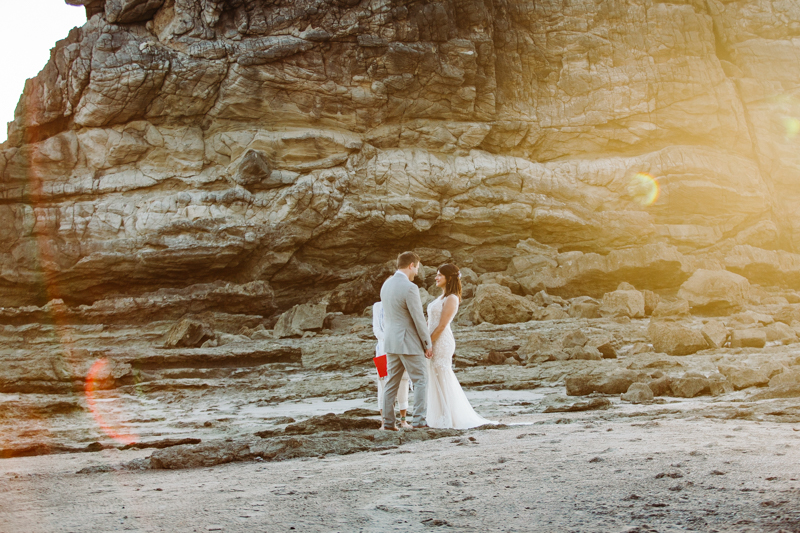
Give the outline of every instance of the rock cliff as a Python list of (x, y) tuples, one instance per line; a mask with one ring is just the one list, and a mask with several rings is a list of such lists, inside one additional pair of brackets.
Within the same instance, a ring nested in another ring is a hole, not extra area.
[(255, 293), (275, 300), (261, 306), (264, 315), (300, 302), (339, 296), (356, 312), (372, 301), (388, 261), (405, 249), (418, 249), (428, 265), (450, 259), (480, 275), (503, 273), (524, 295), (547, 289), (551, 294), (600, 296), (624, 280), (640, 289), (676, 289), (696, 268), (730, 269), (762, 284), (784, 284), (800, 278), (800, 222), (791, 216), (800, 206), (800, 4), (783, 0), (586, 1), (470, 0), (66, 0), (85, 7), (89, 21), (57, 43), (44, 70), (27, 84), (0, 154), (0, 307), (39, 306), (58, 298), (69, 306), (224, 282), (238, 295), (248, 283), (267, 283)]

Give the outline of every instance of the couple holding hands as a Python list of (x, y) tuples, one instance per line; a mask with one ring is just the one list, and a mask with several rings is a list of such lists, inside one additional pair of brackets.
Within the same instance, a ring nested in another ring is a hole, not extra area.
[[(421, 266), (419, 256), (413, 252), (404, 252), (397, 257), (397, 272), (383, 283), (380, 301), (373, 306), (373, 328), (378, 341), (376, 360), (386, 355), (386, 375), (382, 378), (379, 364), (378, 397), (384, 430), (397, 431), (395, 415), (395, 401), (399, 399), (402, 428), (444, 428), (465, 429), (493, 423), (477, 415), (467, 399), (452, 369), (452, 360), (455, 350), (455, 341), (450, 325), (458, 310), (461, 298), (461, 282), (459, 268), (450, 263), (439, 266), (435, 279), (437, 287), (442, 288), (442, 294), (428, 305), (428, 319), (426, 323), (417, 286), (413, 282)], [(408, 403), (408, 383), (409, 377), (414, 389), (414, 407), (411, 426), (404, 420)]]

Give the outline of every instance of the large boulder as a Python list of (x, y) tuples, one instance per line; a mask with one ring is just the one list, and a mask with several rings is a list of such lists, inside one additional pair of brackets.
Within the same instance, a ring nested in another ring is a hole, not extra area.
[(766, 332), (762, 329), (742, 329), (740, 330), (735, 330), (731, 333), (730, 342), (731, 348), (744, 348), (748, 347), (757, 348), (762, 348), (766, 345), (767, 339)]
[(589, 342), (589, 338), (582, 332), (584, 331), (578, 329), (571, 332), (565, 335), (562, 339), (561, 345), (563, 349), (568, 349), (585, 346)]
[(800, 387), (800, 369), (793, 369), (776, 375), (770, 379), (768, 384), (770, 388), (777, 388), (791, 386), (796, 387)]
[(641, 318), (645, 316), (645, 300), (643, 295), (640, 291), (634, 290), (617, 290), (603, 295), (602, 302), (599, 311), (602, 317), (613, 317), (624, 316), (632, 318)]
[(596, 374), (581, 374), (567, 377), (565, 381), (567, 395), (572, 396), (582, 396), (597, 392), (604, 394), (621, 394), (627, 392), (632, 383), (639, 381), (646, 381), (648, 378), (646, 374), (627, 369), (618, 369), (608, 373)]
[(670, 383), (670, 378), (666, 376), (662, 375), (648, 382), (648, 386), (651, 390), (655, 396), (667, 396), (671, 392)]
[(648, 328), (648, 335), (656, 351), (666, 353), (672, 355), (689, 355), (701, 350), (708, 348), (708, 344), (701, 332), (694, 328), (685, 324), (677, 322), (659, 321), (652, 321)]
[(472, 305), (470, 317), (475, 324), (486, 322), (499, 325), (504, 324), (525, 322), (532, 319), (537, 308), (536, 304), (525, 298), (514, 295), (508, 287), (493, 283), (479, 285)]
[(650, 387), (645, 383), (636, 383), (632, 383), (626, 392), (620, 396), (622, 400), (635, 404), (645, 403), (654, 400), (654, 394)]
[(587, 296), (582, 296), (570, 300), (568, 311), (569, 316), (573, 318), (588, 318), (586, 319), (600, 318), (600, 303), (596, 300)]
[(297, 305), (282, 314), (279, 318), (274, 328), (274, 334), (276, 338), (295, 337), (302, 336), (305, 331), (319, 331), (324, 327), (324, 323), (327, 316), (327, 303), (320, 303), (318, 304), (303, 304)]
[(672, 395), (677, 397), (690, 398), (703, 394), (710, 394), (710, 382), (708, 378), (698, 373), (689, 372), (680, 377), (670, 379), (670, 387)]
[(770, 380), (769, 376), (760, 370), (747, 367), (730, 365), (718, 365), (719, 372), (726, 377), (736, 390), (739, 390), (755, 386), (764, 386), (769, 384)]
[(764, 328), (767, 342), (779, 342), (782, 344), (790, 344), (797, 341), (797, 335), (792, 327), (781, 322), (774, 322)]
[(687, 281), (682, 284), (678, 293), (678, 297), (686, 300), (694, 313), (715, 315), (722, 314), (728, 314), (741, 310), (748, 299), (750, 291), (750, 283), (745, 277), (723, 270), (713, 270), (697, 269)]
[(519, 350), (518, 353), (521, 358), (529, 363), (537, 363), (547, 361), (563, 361), (569, 359), (569, 354), (561, 348), (559, 344), (551, 341), (539, 333), (532, 333)]

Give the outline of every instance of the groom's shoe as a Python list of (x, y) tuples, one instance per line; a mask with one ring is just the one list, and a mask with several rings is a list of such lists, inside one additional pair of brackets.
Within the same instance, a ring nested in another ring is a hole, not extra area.
[(395, 427), (387, 427), (382, 425), (380, 429), (382, 431), (397, 431), (399, 430)]
[(431, 429), (429, 428), (431, 427), (426, 424), (419, 424), (421, 425), (416, 425), (410, 426), (414, 429)]

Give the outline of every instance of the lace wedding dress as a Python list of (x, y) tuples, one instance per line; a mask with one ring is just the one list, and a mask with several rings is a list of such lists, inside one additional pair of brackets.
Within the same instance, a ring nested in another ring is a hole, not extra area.
[[(473, 410), (452, 369), (452, 360), (455, 349), (455, 341), (449, 322), (443, 332), (433, 345), (433, 356), (429, 361), (429, 366), (427, 390), (427, 422), (430, 427), (443, 428), (465, 429), (495, 423), (487, 420), (480, 416)], [(443, 307), (444, 301), (441, 296), (428, 305), (428, 328), (431, 333), (439, 324)]]

